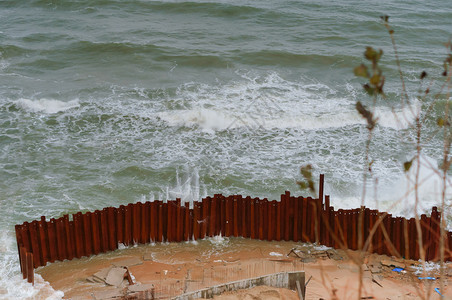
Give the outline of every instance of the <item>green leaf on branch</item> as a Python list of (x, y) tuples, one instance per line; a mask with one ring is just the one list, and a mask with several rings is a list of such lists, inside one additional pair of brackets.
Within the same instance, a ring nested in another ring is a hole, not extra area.
[(380, 75), (376, 74), (374, 75), (370, 78), (370, 82), (371, 84), (376, 86), (380, 83), (381, 77)]
[(381, 49), (378, 51), (377, 51), (371, 47), (366, 47), (366, 51), (364, 53), (365, 58), (375, 63), (379, 61), (379, 60), (383, 54), (383, 52)]
[(304, 180), (302, 181), (297, 181), (297, 183), (300, 187), (302, 189), (308, 189), (313, 193), (315, 193), (315, 189), (314, 184), (312, 173), (312, 167), (309, 163), (308, 165), (302, 166), (300, 169), (301, 175), (303, 176)]
[(364, 105), (359, 101), (356, 104), (356, 108), (359, 113), (366, 119), (368, 126), (366, 127), (370, 130), (371, 130), (375, 127), (376, 123), (376, 119), (374, 119), (373, 114), (373, 113), (366, 109)]
[(374, 90), (376, 89), (372, 87), (367, 84), (364, 84), (363, 87), (366, 92), (371, 96), (373, 96), (374, 95), (376, 90)]
[(423, 71), (420, 76), (421, 81), (422, 80), (426, 77), (427, 77), (427, 75), (426, 71)]
[(404, 163), (404, 171), (407, 172), (409, 171), (412, 165), (413, 161), (413, 159)]
[(359, 66), (354, 68), (354, 74), (361, 77), (368, 78), (369, 76), (368, 69), (366, 68), (368, 67), (363, 64), (362, 64)]

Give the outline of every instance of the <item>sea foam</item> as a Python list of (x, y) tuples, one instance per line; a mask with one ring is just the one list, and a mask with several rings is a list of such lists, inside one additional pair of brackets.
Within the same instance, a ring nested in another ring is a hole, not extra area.
[(23, 99), (23, 98), (16, 101), (15, 104), (20, 108), (26, 111), (33, 112), (40, 112), (48, 114), (52, 114), (60, 112), (79, 107), (80, 105), (78, 100), (73, 100), (66, 102), (58, 100), (52, 99), (41, 99), (37, 100)]

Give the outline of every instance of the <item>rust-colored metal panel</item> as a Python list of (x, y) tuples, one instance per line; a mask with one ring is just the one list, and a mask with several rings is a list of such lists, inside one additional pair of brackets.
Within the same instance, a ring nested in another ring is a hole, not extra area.
[(84, 255), (83, 238), (83, 224), (81, 219), (82, 217), (81, 211), (77, 213), (72, 215), (74, 227), (74, 231), (75, 245), (74, 250), (75, 248), (75, 257), (79, 258), (83, 256)]
[(255, 207), (255, 203), (254, 199), (250, 199), (250, 236), (251, 239), (255, 239), (256, 238), (255, 225), (256, 221), (255, 220), (256, 216)]
[(27, 280), (28, 282), (33, 284), (34, 286), (34, 270), (33, 266), (35, 265), (34, 261), (34, 257), (32, 253), (28, 252), (26, 253), (27, 267)]
[(92, 235), (93, 243), (93, 254), (99, 254), (101, 251), (101, 247), (100, 242), (101, 244), (100, 238), (101, 240), (100, 225), (100, 213), (97, 209), (95, 212), (91, 214)]
[(141, 231), (140, 224), (141, 226), (141, 216), (142, 206), (140, 202), (133, 204), (132, 213), (132, 236), (133, 244), (137, 244), (140, 243)]
[(293, 241), (297, 242), (299, 239), (298, 231), (299, 219), (299, 198), (294, 198), (293, 201), (294, 212), (293, 215)]
[(49, 254), (49, 244), (47, 230), (47, 224), (46, 220), (44, 216), (41, 216), (41, 220), (39, 221), (38, 222), (38, 228), (40, 240), (41, 263), (44, 267), (50, 259)]
[(34, 268), (36, 268), (42, 265), (41, 262), (40, 243), (38, 233), (39, 231), (38, 226), (38, 222), (36, 221), (32, 221), (29, 226), (29, 229), (31, 241)]
[(268, 214), (269, 206), (269, 202), (267, 198), (265, 198), (262, 200), (261, 207), (262, 205), (261, 213), (263, 216), (262, 218), (263, 222), (260, 226), (262, 227), (263, 234), (261, 239), (264, 240), (268, 240), (268, 229), (269, 223)]
[(83, 229), (84, 237), (84, 252), (86, 256), (91, 256), (94, 252), (92, 235), (91, 214), (91, 212), (87, 212), (84, 214), (82, 214)]
[(99, 212), (100, 223), (99, 227), (100, 239), (100, 252), (107, 252), (109, 249), (109, 242), (108, 237), (109, 239), (108, 226), (108, 217), (106, 209), (105, 208), (100, 211)]
[(27, 279), (28, 274), (27, 269), (27, 261), (26, 252), (27, 254), (25, 247), (19, 247), (19, 257), (21, 270), (23, 278), (23, 279)]
[(140, 226), (140, 243), (143, 244), (148, 243), (149, 241), (148, 219), (149, 215), (148, 211), (148, 207), (147, 203), (141, 203), (141, 214), (140, 219), (141, 223)]
[(149, 223), (150, 227), (150, 234), (149, 232), (151, 242), (155, 242), (156, 241), (157, 231), (158, 226), (157, 203), (156, 201), (152, 201), (151, 203), (150, 201), (150, 219)]
[(119, 245), (119, 243), (120, 243), (124, 244), (124, 240), (125, 240), (124, 236), (125, 222), (125, 209), (124, 205), (122, 205), (117, 209), (116, 214), (116, 239)]
[(236, 196), (233, 196), (233, 235), (234, 237), (238, 237), (239, 235), (239, 227), (238, 220), (239, 222), (238, 207), (238, 201)]
[(73, 226), (71, 226), (71, 221), (70, 223), (68, 214), (63, 216), (65, 234), (66, 240), (66, 246), (67, 256), (64, 258), (67, 259), (71, 260), (75, 257), (74, 240), (75, 240), (73, 232)]
[(225, 228), (225, 236), (230, 237), (228, 236), (232, 236), (233, 232), (231, 229), (231, 226), (233, 222), (233, 220), (231, 216), (231, 210), (233, 210), (233, 202), (230, 196), (228, 197), (226, 197), (225, 202)]
[(281, 206), (282, 208), (281, 202), (276, 202), (276, 232), (275, 239), (276, 241), (280, 241), (281, 239), (282, 226), (281, 225)]
[(129, 245), (133, 242), (132, 233), (132, 228), (133, 226), (132, 221), (133, 223), (132, 218), (133, 204), (128, 204), (124, 209), (124, 245), (128, 246)]
[(183, 217), (181, 209), (181, 200), (182, 199), (178, 198), (176, 200), (176, 208), (175, 212), (176, 218), (176, 233), (175, 237), (177, 242), (178, 242), (182, 241), (183, 231)]
[(308, 200), (307, 198), (303, 198), (302, 201), (302, 235), (301, 237), (303, 242), (307, 242), (309, 239), (309, 234), (308, 211)]
[(109, 250), (112, 251), (117, 249), (118, 247), (117, 232), (116, 234), (117, 228), (117, 208), (112, 207), (108, 207), (107, 210), (107, 214), (108, 232)]
[[(212, 237), (217, 234), (216, 230), (219, 230), (218, 223), (216, 218), (217, 216), (217, 210), (218, 202), (222, 203), (221, 202), (221, 199), (220, 199), (218, 194), (215, 194), (213, 198), (208, 198), (210, 201), (209, 223), (208, 230), (208, 236)], [(220, 215), (221, 217), (221, 211), (218, 211), (218, 217), (221, 221)], [(221, 210), (221, 206), (220, 204), (220, 208)]]
[(163, 224), (165, 220), (166, 222), (166, 218), (164, 215), (163, 202), (161, 201), (157, 201), (156, 206), (156, 210), (158, 217), (157, 235), (156, 240), (158, 242), (162, 242), (163, 238)]

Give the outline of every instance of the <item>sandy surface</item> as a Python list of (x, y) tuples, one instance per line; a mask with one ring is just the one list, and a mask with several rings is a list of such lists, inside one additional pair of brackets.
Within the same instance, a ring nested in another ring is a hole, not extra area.
[[(140, 246), (122, 249), (110, 253), (69, 261), (53, 263), (40, 268), (36, 271), (57, 290), (62, 290), (68, 299), (90, 299), (101, 298), (99, 291), (125, 291), (129, 285), (126, 278), (119, 287), (105, 285), (104, 281), (91, 282), (94, 274), (104, 269), (123, 265), (127, 265), (135, 284), (154, 284), (156, 296), (166, 298), (218, 284), (285, 271), (305, 270), (307, 280), (311, 278), (306, 289), (306, 299), (357, 299), (361, 276), (362, 278), (362, 299), (421, 299), (423, 295), (431, 299), (440, 299), (439, 294), (433, 290), (439, 286), (439, 271), (433, 266), (428, 273), (416, 274), (418, 262), (391, 259), (385, 256), (369, 255), (363, 257), (362, 276), (355, 261), (361, 257), (359, 252), (351, 251), (334, 250), (307, 244), (288, 242), (270, 242), (237, 238), (214, 238), (193, 243), (172, 243)], [(299, 299), (295, 291), (265, 287), (259, 287), (250, 290), (224, 294), (215, 299)], [(448, 265), (446, 270), (449, 275), (444, 277), (445, 287), (444, 294), (446, 299), (452, 299), (452, 265)], [(399, 264), (405, 269), (401, 272), (392, 271)], [(417, 278), (420, 276), (438, 278), (435, 280)]]

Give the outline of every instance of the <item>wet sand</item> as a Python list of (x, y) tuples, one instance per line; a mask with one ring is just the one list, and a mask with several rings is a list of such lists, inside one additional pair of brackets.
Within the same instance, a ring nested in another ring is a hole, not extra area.
[[(325, 247), (291, 242), (271, 242), (237, 238), (213, 238), (193, 243), (172, 243), (136, 246), (90, 257), (49, 264), (36, 270), (55, 290), (62, 290), (68, 299), (94, 299), (98, 292), (127, 289), (128, 283), (125, 279), (119, 287), (109, 286), (102, 282), (91, 282), (94, 274), (113, 265), (127, 265), (135, 284), (153, 284), (155, 288), (155, 295), (165, 298), (223, 283), (285, 271), (305, 270), (307, 280), (311, 277), (306, 290), (306, 299), (357, 299), (360, 275), (358, 265), (352, 261), (361, 255), (356, 251), (329, 250)], [(416, 268), (410, 265), (418, 263), (412, 261), (392, 260), (386, 256), (372, 255), (364, 256), (362, 297), (374, 297), (366, 299), (420, 299), (422, 295), (429, 293), (431, 299), (440, 299), (439, 294), (433, 290), (439, 286), (439, 280), (421, 280), (413, 272)], [(218, 299), (245, 299), (246, 295), (255, 299), (298, 299), (297, 293), (289, 290), (260, 287), (254, 295), (252, 291), (223, 295)], [(445, 294), (446, 299), (452, 299), (451, 276), (445, 276), (446, 285)], [(392, 264), (403, 264), (405, 271), (401, 272), (392, 271), (396, 265)], [(439, 272), (434, 270), (421, 276), (439, 277)], [(448, 264), (447, 272), (452, 276), (452, 265)], [(295, 252), (289, 253), (295, 248)]]

